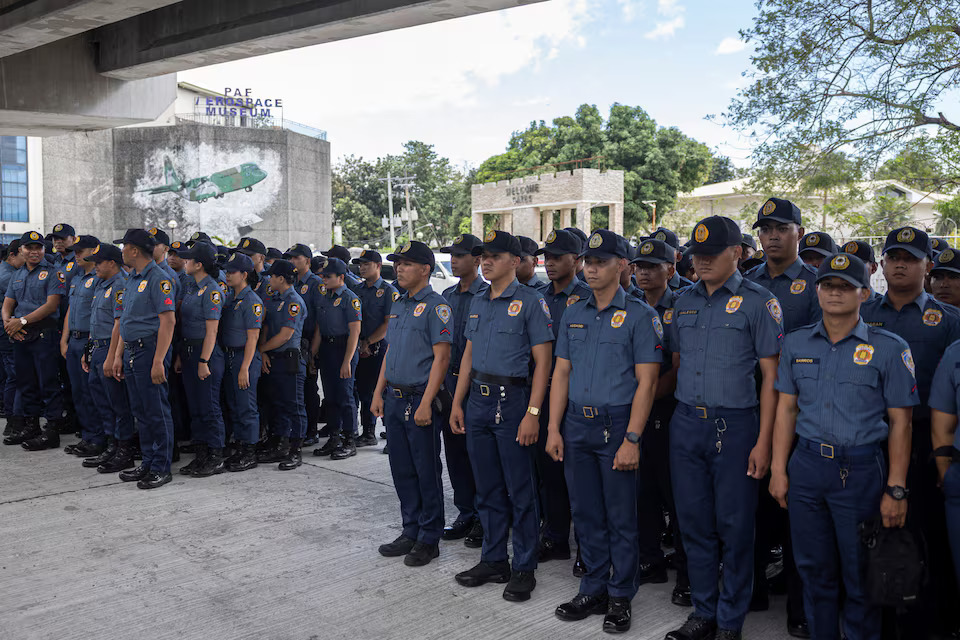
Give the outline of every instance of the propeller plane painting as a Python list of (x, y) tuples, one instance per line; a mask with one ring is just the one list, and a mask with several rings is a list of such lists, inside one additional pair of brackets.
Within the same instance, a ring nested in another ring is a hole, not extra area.
[(266, 178), (268, 174), (255, 163), (248, 162), (205, 176), (184, 180), (177, 173), (169, 157), (164, 157), (164, 167), (165, 185), (141, 190), (150, 195), (165, 193), (174, 193), (186, 200), (202, 203), (211, 198), (220, 199), (228, 193), (241, 190), (248, 192), (252, 191), (253, 186)]

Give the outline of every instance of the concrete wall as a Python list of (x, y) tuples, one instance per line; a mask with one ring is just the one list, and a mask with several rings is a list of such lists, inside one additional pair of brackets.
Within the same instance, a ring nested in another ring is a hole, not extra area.
[[(156, 226), (169, 230), (171, 220), (176, 222), (173, 239), (185, 239), (199, 229), (230, 243), (251, 234), (269, 245), (283, 249), (298, 241), (325, 248), (331, 244), (332, 218), (330, 194), (330, 143), (283, 130), (251, 129), (185, 124), (167, 127), (122, 128), (104, 132), (48, 138), (44, 145), (44, 201), (47, 219), (72, 223), (82, 233), (91, 233), (107, 241), (121, 237), (126, 228)], [(254, 163), (267, 174), (265, 179), (251, 186), (251, 192), (241, 189), (199, 202), (183, 198), (184, 192), (150, 194), (148, 190), (168, 183), (163, 164), (168, 157), (181, 182), (212, 175), (244, 163)]]

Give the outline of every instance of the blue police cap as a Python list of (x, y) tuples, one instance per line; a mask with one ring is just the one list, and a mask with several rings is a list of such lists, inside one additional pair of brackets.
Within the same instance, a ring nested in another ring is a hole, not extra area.
[(255, 267), (251, 258), (248, 256), (240, 252), (236, 252), (225, 264), (223, 267), (225, 272), (247, 272), (254, 271)]
[(282, 259), (283, 255), (281, 251), (274, 247), (268, 247), (265, 255), (267, 259), (272, 260)]
[(115, 262), (121, 267), (123, 264), (122, 253), (119, 247), (111, 244), (101, 243), (96, 246), (90, 256), (84, 257), (84, 261), (98, 263), (111, 260)]
[(922, 230), (908, 226), (895, 229), (888, 234), (883, 249), (883, 255), (893, 249), (902, 249), (907, 251), (918, 258), (932, 258), (932, 245), (928, 234)]
[(346, 263), (350, 262), (351, 258), (349, 250), (345, 247), (340, 245), (334, 245), (327, 251), (320, 252), (325, 256), (329, 258), (337, 258)]
[(520, 244), (521, 250), (521, 257), (524, 257), (537, 255), (537, 251), (539, 247), (536, 241), (526, 236), (518, 235), (516, 237)]
[(647, 262), (645, 263), (661, 264), (663, 263), (674, 264), (676, 260), (676, 251), (674, 247), (669, 245), (665, 242), (657, 239), (646, 239), (637, 247), (636, 256), (632, 261), (634, 263)]
[(43, 236), (39, 233), (35, 231), (30, 231), (23, 233), (20, 239), (22, 246), (26, 246), (30, 244), (37, 244), (44, 245)]
[(742, 239), (741, 244), (752, 248), (755, 250), (757, 249), (755, 238), (751, 234), (747, 233), (742, 233)]
[(951, 248), (947, 248), (940, 252), (934, 260), (934, 264), (931, 273), (939, 271), (944, 272), (950, 272), (960, 274), (960, 254)]
[(382, 264), (383, 260), (379, 252), (372, 250), (364, 250), (358, 258), (352, 260), (352, 264), (359, 264), (367, 262), (373, 262)]
[(631, 256), (631, 251), (628, 242), (621, 236), (607, 229), (598, 229), (591, 234), (586, 247), (580, 255), (584, 257), (599, 257), (604, 259), (611, 258), (624, 258), (629, 260)]
[(692, 255), (688, 249), (682, 253), (681, 257), (676, 266), (677, 272), (682, 275), (687, 273), (692, 267)]
[(828, 277), (838, 277), (859, 288), (868, 288), (870, 284), (870, 274), (864, 262), (853, 254), (845, 253), (838, 253), (823, 261), (817, 272), (817, 284)]
[(572, 254), (579, 256), (583, 248), (583, 243), (577, 235), (566, 229), (552, 230), (547, 236), (544, 247), (536, 250), (535, 255), (547, 254), (556, 255)]
[(817, 231), (805, 234), (800, 240), (799, 245), (799, 253), (802, 254), (807, 251), (818, 253), (824, 256), (828, 257), (838, 252), (837, 245), (830, 235), (824, 232)]
[(248, 256), (255, 254), (267, 255), (267, 250), (264, 244), (260, 241), (254, 238), (250, 238), (249, 237), (241, 240), (236, 250)]
[(764, 262), (766, 258), (764, 251), (761, 249), (755, 252), (751, 257), (743, 261), (742, 266), (743, 270), (748, 270)]
[(281, 258), (274, 261), (269, 270), (268, 275), (273, 276), (283, 276), (296, 277), (296, 269), (290, 261)]
[(449, 253), (453, 255), (471, 255), (473, 248), (481, 244), (481, 241), (478, 237), (471, 234), (461, 234), (456, 237), (451, 245), (443, 247), (439, 250), (444, 253)]
[(185, 260), (190, 259), (194, 260), (209, 268), (217, 263), (217, 250), (212, 244), (205, 242), (199, 241), (194, 243), (190, 249), (179, 252), (179, 257)]
[(71, 247), (75, 250), (90, 249), (97, 247), (100, 243), (99, 239), (91, 235), (82, 235), (78, 237), (77, 242)]
[(151, 227), (153, 228), (148, 229), (148, 233), (154, 237), (157, 243), (169, 246), (170, 244), (170, 240), (168, 234), (164, 231), (156, 227)]
[(931, 237), (931, 244), (933, 251), (943, 251), (947, 249), (951, 248), (948, 242), (943, 238), (935, 237)]
[(864, 263), (875, 263), (876, 261), (874, 249), (869, 243), (855, 240), (851, 240), (843, 246), (843, 252), (854, 255), (861, 259)]
[[(679, 249), (679, 241), (676, 233), (671, 230), (664, 227), (659, 227), (649, 238), (655, 239), (665, 243), (676, 250)], [(642, 239), (646, 240), (647, 238)]]
[(767, 221), (771, 221), (785, 223), (795, 223), (801, 226), (801, 211), (797, 206), (788, 200), (785, 199), (770, 197), (762, 206), (759, 210), (757, 216), (757, 220), (752, 226), (752, 228), (757, 228)]
[(76, 236), (75, 228), (70, 225), (65, 223), (59, 223), (53, 227), (53, 231), (50, 235), (61, 239), (70, 236)]
[(288, 249), (283, 255), (283, 259), (288, 259), (294, 256), (301, 256), (311, 260), (313, 256), (312, 250), (306, 245), (298, 243)]
[(519, 240), (511, 234), (500, 230), (491, 230), (485, 236), (482, 244), (473, 248), (472, 255), (477, 256), (481, 255), (485, 251), (492, 253), (510, 253), (518, 257), (522, 255), (522, 250)]
[(192, 246), (195, 242), (206, 242), (212, 244), (212, 241), (208, 234), (204, 232), (195, 232), (187, 242), (185, 243), (188, 248)]
[(131, 244), (151, 254), (156, 245), (156, 239), (144, 229), (135, 228), (133, 229), (128, 229), (122, 239), (114, 240), (114, 244)]
[(738, 246), (742, 243), (742, 233), (736, 222), (729, 218), (721, 216), (710, 216), (703, 219), (695, 226), (688, 251), (693, 255), (717, 255), (729, 247)]
[(347, 267), (345, 263), (338, 258), (328, 258), (327, 262), (320, 271), (320, 275), (324, 276), (337, 275), (345, 275), (347, 271)]
[(574, 227), (568, 227), (563, 229), (572, 233), (580, 239), (582, 247), (587, 244), (587, 234), (582, 230), (578, 228)]
[(432, 250), (423, 242), (415, 241), (410, 241), (403, 245), (398, 251), (387, 256), (393, 262), (404, 260), (420, 264), (425, 264), (430, 266), (432, 270), (435, 266), (435, 257)]

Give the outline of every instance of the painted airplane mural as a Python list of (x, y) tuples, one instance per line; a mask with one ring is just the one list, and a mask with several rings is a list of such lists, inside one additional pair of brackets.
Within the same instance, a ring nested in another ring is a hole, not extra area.
[(221, 199), (225, 194), (242, 189), (248, 192), (252, 191), (252, 186), (267, 178), (267, 172), (261, 169), (254, 163), (246, 163), (202, 177), (185, 180), (181, 179), (175, 170), (169, 157), (164, 157), (164, 174), (167, 183), (163, 186), (140, 190), (151, 195), (166, 193), (174, 193), (187, 200), (202, 203), (211, 198)]

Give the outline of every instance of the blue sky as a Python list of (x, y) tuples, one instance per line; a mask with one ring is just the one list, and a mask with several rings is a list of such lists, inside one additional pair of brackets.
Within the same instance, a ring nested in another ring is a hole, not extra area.
[(740, 74), (749, 67), (749, 49), (737, 40), (738, 29), (748, 27), (756, 11), (752, 1), (635, 0), (553, 0), (533, 5), (291, 51), (180, 73), (180, 79), (209, 88), (248, 87), (261, 97), (283, 97), (286, 118), (328, 130), (335, 159), (350, 154), (372, 158), (401, 151), (402, 142), (413, 139), (426, 141), (458, 165), (475, 165), (504, 150), (511, 131), (525, 128), (530, 121), (572, 115), (581, 103), (595, 103), (604, 115), (613, 102), (642, 106), (661, 126), (674, 126), (747, 167), (750, 141), (704, 117), (721, 113), (744, 81)]

